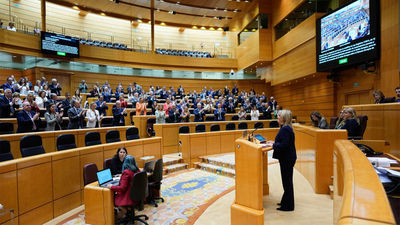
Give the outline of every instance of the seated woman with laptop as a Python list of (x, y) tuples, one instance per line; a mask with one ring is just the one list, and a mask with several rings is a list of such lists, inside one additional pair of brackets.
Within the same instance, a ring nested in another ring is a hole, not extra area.
[[(122, 171), (122, 166), (126, 157), (128, 153), (126, 149), (127, 148), (121, 147), (119, 148), (118, 148), (117, 152), (112, 159), (110, 168), (111, 170), (111, 174), (113, 175), (120, 174), (124, 171)], [(136, 166), (136, 163), (135, 164)]]
[(130, 195), (130, 191), (132, 187), (133, 183), (132, 184), (133, 177), (135, 173), (140, 172), (139, 168), (136, 165), (135, 161), (133, 157), (129, 155), (125, 157), (124, 162), (122, 166), (122, 174), (120, 178), (119, 185), (117, 186), (110, 184), (107, 185), (107, 188), (109, 188), (113, 191), (116, 192), (115, 199), (115, 206), (117, 206), (119, 210), (117, 214), (117, 218), (120, 219), (125, 218), (127, 213), (127, 209), (126, 206), (132, 205), (135, 203), (131, 200)]

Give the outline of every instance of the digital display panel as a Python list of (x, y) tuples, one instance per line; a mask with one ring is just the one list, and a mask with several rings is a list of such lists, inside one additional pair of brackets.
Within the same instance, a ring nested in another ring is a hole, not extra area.
[(42, 53), (60, 56), (69, 57), (79, 57), (79, 40), (80, 39), (71, 37), (58, 34), (50, 33), (41, 31), (41, 47)]

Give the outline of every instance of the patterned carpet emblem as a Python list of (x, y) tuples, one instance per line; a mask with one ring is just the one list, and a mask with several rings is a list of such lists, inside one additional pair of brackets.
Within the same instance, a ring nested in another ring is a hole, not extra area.
[(206, 185), (211, 183), (217, 180), (217, 176), (209, 176), (207, 177), (202, 177), (196, 178), (186, 181), (179, 182), (173, 186), (169, 188), (162, 190), (162, 194), (166, 197), (170, 197), (179, 196), (183, 194), (195, 191), (202, 188)]

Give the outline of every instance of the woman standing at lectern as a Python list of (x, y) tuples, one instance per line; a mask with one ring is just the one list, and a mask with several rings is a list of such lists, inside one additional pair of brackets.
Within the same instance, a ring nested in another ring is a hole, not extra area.
[(293, 177), (293, 169), (297, 158), (296, 154), (295, 143), (295, 137), (292, 126), (292, 115), (291, 111), (287, 110), (280, 110), (278, 114), (278, 122), (281, 127), (277, 135), (273, 144), (271, 143), (274, 150), (272, 157), (279, 160), (281, 175), (282, 183), (284, 191), (281, 201), (278, 205), (281, 206), (276, 210), (285, 211), (294, 211), (294, 200)]

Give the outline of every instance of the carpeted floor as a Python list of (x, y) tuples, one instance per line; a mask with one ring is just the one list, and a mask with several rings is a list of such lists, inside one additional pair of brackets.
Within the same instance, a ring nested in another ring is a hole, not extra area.
[[(148, 224), (163, 225), (184, 224), (189, 225), (193, 224), (196, 220), (207, 208), (211, 204), (226, 193), (228, 193), (234, 189), (235, 179), (199, 170), (188, 170), (183, 172), (171, 175), (167, 177), (163, 180), (162, 191), (162, 196), (165, 200), (165, 203), (160, 203), (157, 208), (147, 205), (146, 205), (144, 210), (137, 214), (145, 214), (149, 216)], [(78, 213), (59, 224), (73, 225), (84, 224), (84, 211)]]

